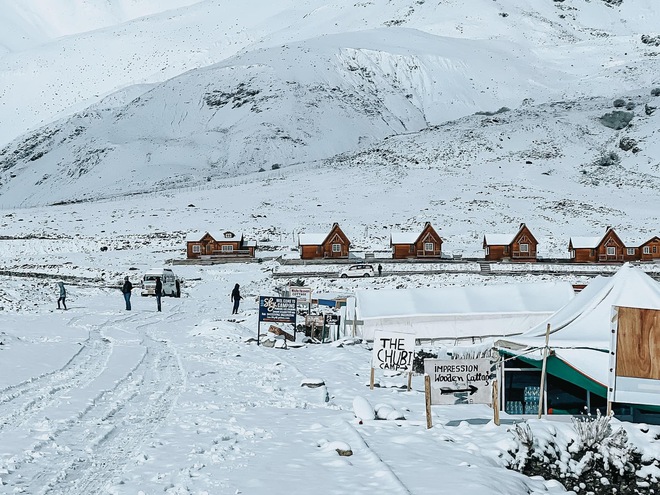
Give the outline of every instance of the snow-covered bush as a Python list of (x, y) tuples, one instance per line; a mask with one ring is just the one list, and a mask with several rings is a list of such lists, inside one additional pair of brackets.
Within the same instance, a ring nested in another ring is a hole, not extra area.
[(653, 88), (651, 91), (651, 95), (654, 96), (660, 96), (660, 87), (656, 88)]
[(621, 161), (619, 156), (616, 152), (612, 151), (610, 152), (606, 152), (604, 153), (594, 161), (594, 165), (605, 167), (616, 165), (618, 165)]
[(620, 98), (617, 99), (613, 101), (613, 106), (617, 108), (624, 107), (626, 103), (624, 99)]
[(628, 151), (633, 150), (633, 152), (636, 152), (635, 149), (637, 146), (637, 142), (635, 139), (628, 137), (622, 137), (619, 142), (619, 148), (623, 150), (624, 151)]
[[(546, 479), (554, 479), (561, 482), (567, 490), (572, 490), (577, 493), (588, 493), (596, 495), (615, 494), (619, 495), (660, 493), (651, 489), (660, 482), (653, 473), (658, 471), (648, 467), (658, 461), (643, 460), (642, 456), (628, 440), (627, 434), (623, 428), (613, 429), (610, 416), (594, 415), (586, 415), (573, 419), (573, 434), (558, 433), (553, 426), (533, 430), (529, 423), (518, 423), (512, 431), (516, 448), (509, 451), (510, 457), (508, 467), (529, 476), (541, 476)], [(533, 426), (544, 425), (539, 422)]]

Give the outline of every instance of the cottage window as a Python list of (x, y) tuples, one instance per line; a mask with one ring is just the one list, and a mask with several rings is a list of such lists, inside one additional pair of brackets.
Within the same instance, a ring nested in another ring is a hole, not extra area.
[(435, 251), (434, 250), (434, 243), (430, 242), (426, 242), (425, 244), (424, 242), (424, 251), (431, 252)]
[(224, 238), (233, 238), (234, 236), (234, 234), (233, 233), (228, 231), (224, 233)]
[(233, 252), (233, 245), (222, 245), (222, 252)]
[(627, 248), (627, 255), (630, 255), (631, 256), (635, 254), (635, 248)]
[(503, 254), (508, 254), (509, 250), (509, 247), (507, 246), (505, 246), (503, 252), (505, 253)]
[(575, 250), (570, 250), (570, 258), (573, 259), (575, 258)]
[(616, 247), (612, 246), (608, 246), (606, 249), (606, 252), (608, 256), (616, 256)]
[(643, 254), (650, 254), (650, 247), (648, 246), (644, 246), (643, 249)]
[(525, 243), (521, 243), (519, 246), (519, 249), (521, 253), (529, 253), (529, 244)]
[(489, 255), (489, 247), (488, 245), (485, 249), (485, 255)]
[(654, 254), (657, 253), (657, 246), (653, 246), (653, 252)]
[(341, 244), (335, 243), (336, 244), (332, 244), (332, 252), (335, 253), (340, 253), (341, 251)]
[(198, 244), (193, 244), (192, 247), (192, 253), (198, 254), (201, 253), (201, 246)]

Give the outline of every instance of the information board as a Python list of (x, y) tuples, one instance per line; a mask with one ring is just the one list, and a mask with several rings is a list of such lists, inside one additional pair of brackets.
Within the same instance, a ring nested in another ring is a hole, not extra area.
[(430, 376), (431, 386), (431, 405), (471, 404), (492, 404), (492, 383), (494, 379), (494, 375), (491, 369), (491, 363), (489, 359), (480, 359), (466, 360), (462, 359), (450, 360), (424, 359), (424, 373)]
[(311, 303), (312, 288), (308, 287), (296, 286), (289, 286), (289, 296), (292, 298), (296, 298), (298, 304), (307, 304)]
[(296, 323), (296, 309), (297, 304), (295, 298), (288, 298), (269, 296), (260, 296), (259, 305), (259, 322), (267, 322)]

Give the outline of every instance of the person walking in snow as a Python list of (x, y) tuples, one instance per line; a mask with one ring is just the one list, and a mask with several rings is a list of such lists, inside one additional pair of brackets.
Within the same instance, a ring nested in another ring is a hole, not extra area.
[(231, 295), (231, 299), (233, 302), (233, 307), (232, 314), (237, 314), (238, 312), (239, 305), (240, 301), (242, 298), (241, 294), (240, 296), (239, 284), (237, 283), (232, 291)]
[(161, 305), (162, 287), (162, 283), (160, 277), (156, 277), (155, 289), (155, 293), (157, 304), (157, 311), (160, 312), (161, 310)]
[(66, 296), (66, 290), (63, 281), (58, 281), (59, 293), (59, 298), (57, 301), (57, 309), (61, 309), (60, 304), (61, 303), (63, 307), (64, 310), (68, 310), (67, 309), (65, 302)]
[(131, 305), (130, 301), (131, 293), (133, 287), (131, 282), (130, 281), (128, 276), (126, 276), (124, 280), (124, 283), (121, 290), (124, 296), (125, 301), (126, 305), (126, 310), (131, 310)]
[(377, 268), (378, 272), (378, 276), (380, 277), (382, 274), (382, 265), (380, 264), (379, 263)]

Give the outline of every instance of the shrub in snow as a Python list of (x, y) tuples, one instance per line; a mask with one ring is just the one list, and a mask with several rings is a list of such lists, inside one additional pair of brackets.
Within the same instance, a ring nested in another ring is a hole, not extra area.
[(660, 87), (656, 88), (653, 88), (651, 91), (651, 95), (654, 96), (660, 96)]
[(647, 104), (645, 104), (645, 114), (648, 116), (652, 115), (655, 111), (658, 108), (656, 107), (650, 106)]
[(628, 137), (622, 137), (619, 142), (619, 148), (625, 151), (628, 151), (633, 150), (633, 152), (636, 152), (635, 149), (638, 151), (640, 150), (637, 148), (637, 142), (635, 139)]
[(613, 152), (605, 152), (598, 158), (594, 161), (594, 165), (603, 166), (603, 167), (616, 165), (620, 163), (620, 157), (616, 152), (612, 151)]
[(631, 112), (617, 110), (612, 112), (605, 114), (598, 119), (603, 125), (607, 127), (615, 130), (619, 130), (627, 127), (634, 116), (635, 115)]
[(277, 170), (281, 168), (280, 164), (273, 164), (271, 167), (272, 170)]
[(645, 35), (641, 35), (641, 39), (642, 43), (653, 46), (660, 46), (660, 35), (655, 36), (649, 35), (643, 34)]
[(478, 115), (491, 116), (503, 113), (510, 111), (511, 110), (507, 107), (502, 107), (495, 111), (496, 112), (482, 111), (476, 112), (475, 115)]
[(625, 106), (625, 100), (620, 98), (615, 100), (614, 99), (613, 106), (618, 108), (621, 107)]
[(623, 495), (656, 493), (648, 488), (658, 484), (657, 474), (659, 461), (655, 459), (643, 459), (641, 454), (628, 440), (624, 428), (612, 429), (611, 417), (598, 415), (586, 415), (576, 418), (572, 418), (574, 434), (567, 436), (560, 435), (553, 429), (538, 432), (536, 436), (528, 423), (518, 423), (512, 431), (516, 447), (508, 452), (512, 457), (507, 466), (528, 476), (541, 476), (546, 479), (554, 479), (563, 483), (566, 489), (581, 493), (590, 493), (595, 495), (614, 494)]

